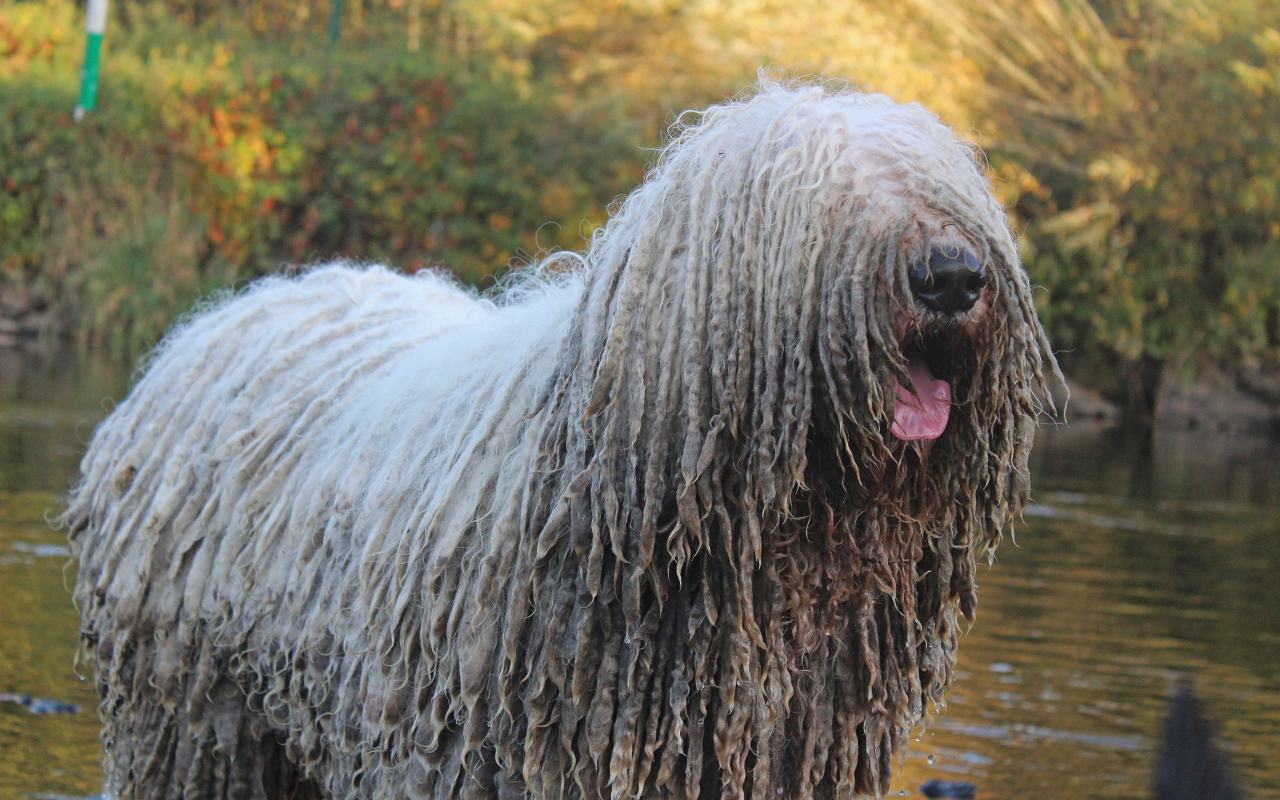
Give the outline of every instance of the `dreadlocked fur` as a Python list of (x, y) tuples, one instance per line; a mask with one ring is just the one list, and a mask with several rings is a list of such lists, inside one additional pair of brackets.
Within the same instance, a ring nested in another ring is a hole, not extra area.
[[(80, 565), (76, 593), (102, 699), (108, 792), (122, 798), (401, 797), (429, 798), (846, 797), (887, 792), (893, 758), (952, 678), (960, 617), (973, 617), (975, 559), (989, 554), (1024, 502), (1035, 412), (1055, 367), (1008, 226), (972, 151), (926, 110), (856, 93), (765, 84), (752, 95), (685, 119), (643, 184), (621, 203), (584, 255), (553, 255), (534, 276), (486, 301), (437, 276), (403, 277), (378, 268), (321, 267), (294, 279), (272, 278), (197, 313), (163, 342), (128, 397), (95, 432), (65, 518)], [(934, 442), (899, 442), (888, 431), (909, 345), (931, 339), (956, 397), (946, 433)], [(935, 246), (964, 246), (980, 254), (992, 277), (976, 308), (955, 320), (937, 320), (915, 306), (908, 285), (908, 265)]]

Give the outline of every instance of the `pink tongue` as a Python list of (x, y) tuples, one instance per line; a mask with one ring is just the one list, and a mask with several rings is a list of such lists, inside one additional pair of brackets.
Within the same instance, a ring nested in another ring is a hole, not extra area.
[(907, 367), (912, 386), (908, 388), (899, 383), (896, 387), (896, 400), (891, 431), (895, 437), (907, 441), (937, 439), (944, 431), (948, 421), (951, 402), (951, 388), (948, 382), (934, 377), (923, 360), (913, 359)]

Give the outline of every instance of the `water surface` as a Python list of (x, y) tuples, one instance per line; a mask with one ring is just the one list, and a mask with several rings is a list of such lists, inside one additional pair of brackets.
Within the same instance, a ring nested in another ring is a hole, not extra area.
[[(1165, 701), (1177, 675), (1191, 675), (1254, 797), (1280, 796), (1280, 551), (1280, 447), (1266, 442), (1207, 436), (1159, 435), (1149, 448), (1127, 446), (1115, 433), (1079, 426), (1069, 430), (1044, 430), (1034, 457), (1035, 499), (1013, 541), (1004, 542), (995, 565), (981, 570), (978, 620), (961, 644), (959, 674), (945, 711), (924, 730), (903, 764), (893, 793), (919, 798), (918, 786), (933, 778), (973, 781), (981, 798), (1145, 798)], [(86, 437), (127, 382), (125, 367), (91, 359), (22, 357), (0, 351), (0, 693), (22, 693), (80, 704), (78, 714), (35, 716), (16, 704), (0, 703), (0, 797), (37, 797), (43, 794), (92, 794), (98, 787), (98, 743), (93, 691), (74, 669), (77, 620), (66, 589), (72, 579), (62, 535), (45, 524), (71, 480)]]
[(120, 396), (126, 373), (124, 366), (82, 358), (22, 356), (0, 349), (0, 694), (22, 694), (74, 703), (82, 709), (76, 714), (34, 715), (15, 703), (0, 702), (0, 799), (48, 794), (89, 795), (100, 789), (95, 694), (90, 683), (80, 677), (74, 663), (77, 640), (77, 617), (67, 589), (75, 578), (63, 535), (48, 525), (74, 473), (92, 425), (106, 413), (105, 398)]

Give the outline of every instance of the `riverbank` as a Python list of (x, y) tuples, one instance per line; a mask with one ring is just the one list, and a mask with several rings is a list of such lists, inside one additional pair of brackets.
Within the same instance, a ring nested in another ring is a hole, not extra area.
[[(1153, 428), (1166, 431), (1203, 432), (1250, 437), (1280, 442), (1280, 372), (1252, 372), (1234, 378), (1219, 370), (1207, 370), (1193, 378), (1170, 378), (1163, 381), (1158, 392)], [(78, 362), (102, 362), (99, 372), (110, 371), (113, 364), (125, 374), (136, 359), (116, 356), (76, 347), (54, 335), (41, 335), (43, 321), (36, 314), (27, 320), (6, 317), (4, 302), (0, 297), (0, 385), (19, 386), (25, 372), (38, 363), (44, 373), (60, 359), (73, 358)], [(1135, 427), (1123, 419), (1122, 406), (1102, 388), (1117, 383), (1112, 376), (1101, 376), (1101, 381), (1092, 384), (1074, 375), (1067, 377), (1068, 394), (1060, 389), (1053, 394), (1060, 420), (1072, 425), (1108, 428)]]
[[(345, 257), (377, 260), (411, 270), (444, 264), (478, 286), (550, 249), (579, 249), (613, 199), (636, 185), (679, 114), (749, 88), (765, 63), (775, 78), (821, 75), (904, 101), (919, 101), (980, 148), (999, 201), (1009, 210), (1046, 329), (1076, 377), (1114, 398), (1111, 381), (1122, 384), (1129, 416), (1160, 416), (1160, 424), (1269, 428), (1276, 405), (1240, 369), (1267, 361), (1280, 373), (1280, 227), (1276, 223), (1279, 140), (1279, 6), (1257, 0), (1211, 9), (1167, 0), (1099, 18), (1089, 4), (1037, 5), (946, 0), (920, 8), (867, 2), (798, 5), (782, 14), (770, 5), (622, 2), (585, 10), (573, 3), (407, 3), (391, 0), (352, 2), (337, 42), (329, 38), (326, 15), (299, 3), (132, 2), (113, 9), (98, 108), (79, 123), (71, 121), (83, 54), (82, 12), (66, 0), (28, 0), (0, 16), (0, 307), (0, 344), (59, 327), (77, 340), (132, 353), (157, 338), (176, 313), (202, 294), (292, 264)], [(1228, 387), (1181, 393), (1173, 380), (1166, 402), (1152, 402), (1159, 375), (1180, 371), (1187, 356), (1233, 375)]]
[[(1233, 377), (1219, 370), (1209, 369), (1191, 378), (1177, 377), (1162, 380), (1156, 397), (1152, 428), (1175, 431), (1202, 431), (1242, 436), (1257, 436), (1280, 441), (1280, 374), (1254, 373)], [(1122, 405), (1099, 388), (1073, 376), (1068, 376), (1069, 402), (1064, 391), (1055, 392), (1055, 400), (1066, 421), (1115, 426), (1124, 425)], [(1105, 379), (1103, 386), (1114, 385), (1114, 381)]]

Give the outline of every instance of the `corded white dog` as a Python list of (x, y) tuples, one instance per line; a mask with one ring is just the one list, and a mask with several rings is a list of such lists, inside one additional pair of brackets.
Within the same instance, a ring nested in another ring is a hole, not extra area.
[(65, 519), (80, 563), (76, 593), (102, 699), (108, 792), (118, 797), (545, 798), (818, 798), (884, 794), (894, 756), (953, 677), (959, 618), (974, 613), (974, 559), (989, 554), (1024, 502), (1034, 418), (1055, 366), (1007, 225), (972, 149), (922, 108), (823, 87), (762, 85), (753, 95), (694, 115), (582, 255), (559, 255), (491, 301), (436, 276), (406, 278), (379, 268), (320, 267), (296, 279), (271, 278), (198, 312), (168, 336), (127, 398), (95, 433)]

